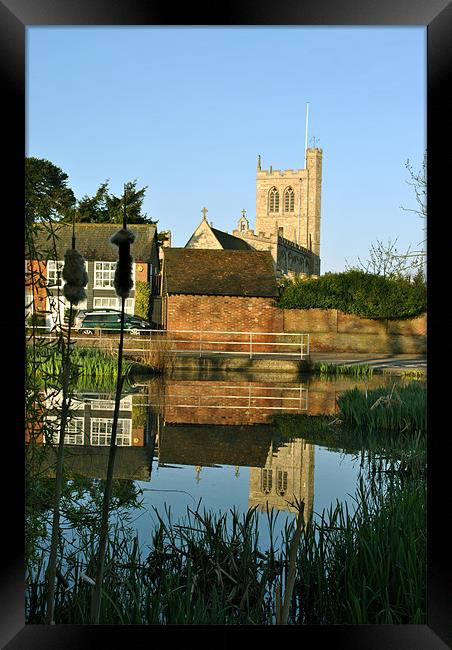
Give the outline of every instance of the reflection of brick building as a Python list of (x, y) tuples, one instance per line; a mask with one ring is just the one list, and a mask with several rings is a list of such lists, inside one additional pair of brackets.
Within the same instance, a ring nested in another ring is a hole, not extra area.
[(173, 423), (180, 423), (234, 425), (266, 423), (276, 412), (295, 410), (303, 412), (307, 405), (307, 393), (305, 388), (299, 384), (247, 381), (185, 381), (168, 379), (165, 383), (164, 407), (162, 411), (165, 421)]
[(306, 521), (312, 514), (314, 491), (314, 445), (306, 443), (303, 439), (295, 439), (278, 448), (275, 453), (271, 446), (264, 467), (250, 467), (249, 508), (256, 506), (261, 510), (265, 510), (267, 505), (271, 508), (296, 512), (296, 508), (286, 503), (296, 497), (299, 501), (303, 500), (305, 504), (304, 514)]

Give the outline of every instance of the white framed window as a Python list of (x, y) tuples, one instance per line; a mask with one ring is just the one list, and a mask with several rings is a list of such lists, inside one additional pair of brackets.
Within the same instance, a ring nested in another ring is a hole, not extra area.
[[(113, 418), (91, 418), (91, 444), (94, 446), (107, 446), (110, 444)], [(118, 421), (116, 441), (116, 446), (131, 446), (131, 419), (124, 419), (120, 418)]]
[(47, 286), (52, 287), (62, 287), (63, 285), (62, 272), (64, 264), (63, 260), (48, 260), (47, 263)]
[[(93, 297), (93, 309), (106, 308), (121, 310), (121, 299), (117, 297), (107, 297), (104, 296), (100, 297)], [(134, 298), (127, 298), (125, 301), (125, 313), (133, 315), (134, 305)]]
[(94, 264), (94, 288), (114, 288), (114, 277), (116, 266), (116, 262), (99, 262), (97, 260)]
[[(84, 444), (84, 417), (75, 417), (67, 421), (64, 440), (64, 444), (80, 445)], [(53, 433), (53, 440), (54, 444), (58, 444), (59, 438), (59, 430), (55, 430)], [(55, 416), (48, 416), (47, 420), (53, 421), (56, 425), (58, 419), (58, 427), (59, 425), (59, 419)]]

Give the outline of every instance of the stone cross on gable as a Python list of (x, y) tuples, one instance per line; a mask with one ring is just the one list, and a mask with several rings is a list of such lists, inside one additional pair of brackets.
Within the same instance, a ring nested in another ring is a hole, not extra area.
[(244, 209), (243, 208), (241, 212), (243, 217), (247, 216), (246, 215), (246, 210)]
[(208, 212), (207, 208), (204, 207), (201, 211), (203, 214), (203, 219), (206, 220), (206, 213)]

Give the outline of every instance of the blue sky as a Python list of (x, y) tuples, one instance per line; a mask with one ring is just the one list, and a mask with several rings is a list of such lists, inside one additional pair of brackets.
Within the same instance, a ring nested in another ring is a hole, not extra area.
[(232, 232), (244, 207), (254, 227), (256, 162), (261, 153), (263, 169), (302, 168), (304, 159), (306, 105), (309, 101), (309, 134), (323, 150), (321, 245), (322, 272), (345, 270), (345, 265), (367, 257), (372, 243), (397, 239), (398, 251), (417, 250), (423, 238), (422, 219), (400, 207), (417, 208), (405, 163), (409, 158), (415, 170), (420, 169), (426, 142), (426, 29), (422, 27), (227, 27), (51, 27), (27, 27), (27, 155), (50, 160), (64, 170), (77, 197), (94, 194), (100, 183), (108, 179), (111, 192), (120, 196), (125, 181), (137, 179), (138, 187), (148, 186), (143, 210), (158, 222), (159, 230), (171, 229), (174, 246), (184, 246), (201, 219), (201, 208), (208, 207), (208, 219), (218, 228)]

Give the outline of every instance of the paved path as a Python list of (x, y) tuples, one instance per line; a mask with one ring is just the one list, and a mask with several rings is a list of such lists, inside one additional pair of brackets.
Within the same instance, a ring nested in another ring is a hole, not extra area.
[(416, 354), (396, 354), (392, 355), (388, 354), (352, 353), (333, 353), (311, 352), (311, 361), (315, 363), (322, 362), (340, 364), (367, 364), (376, 370), (378, 369), (382, 370), (386, 369), (392, 372), (399, 372), (403, 370), (427, 370), (427, 356)]

